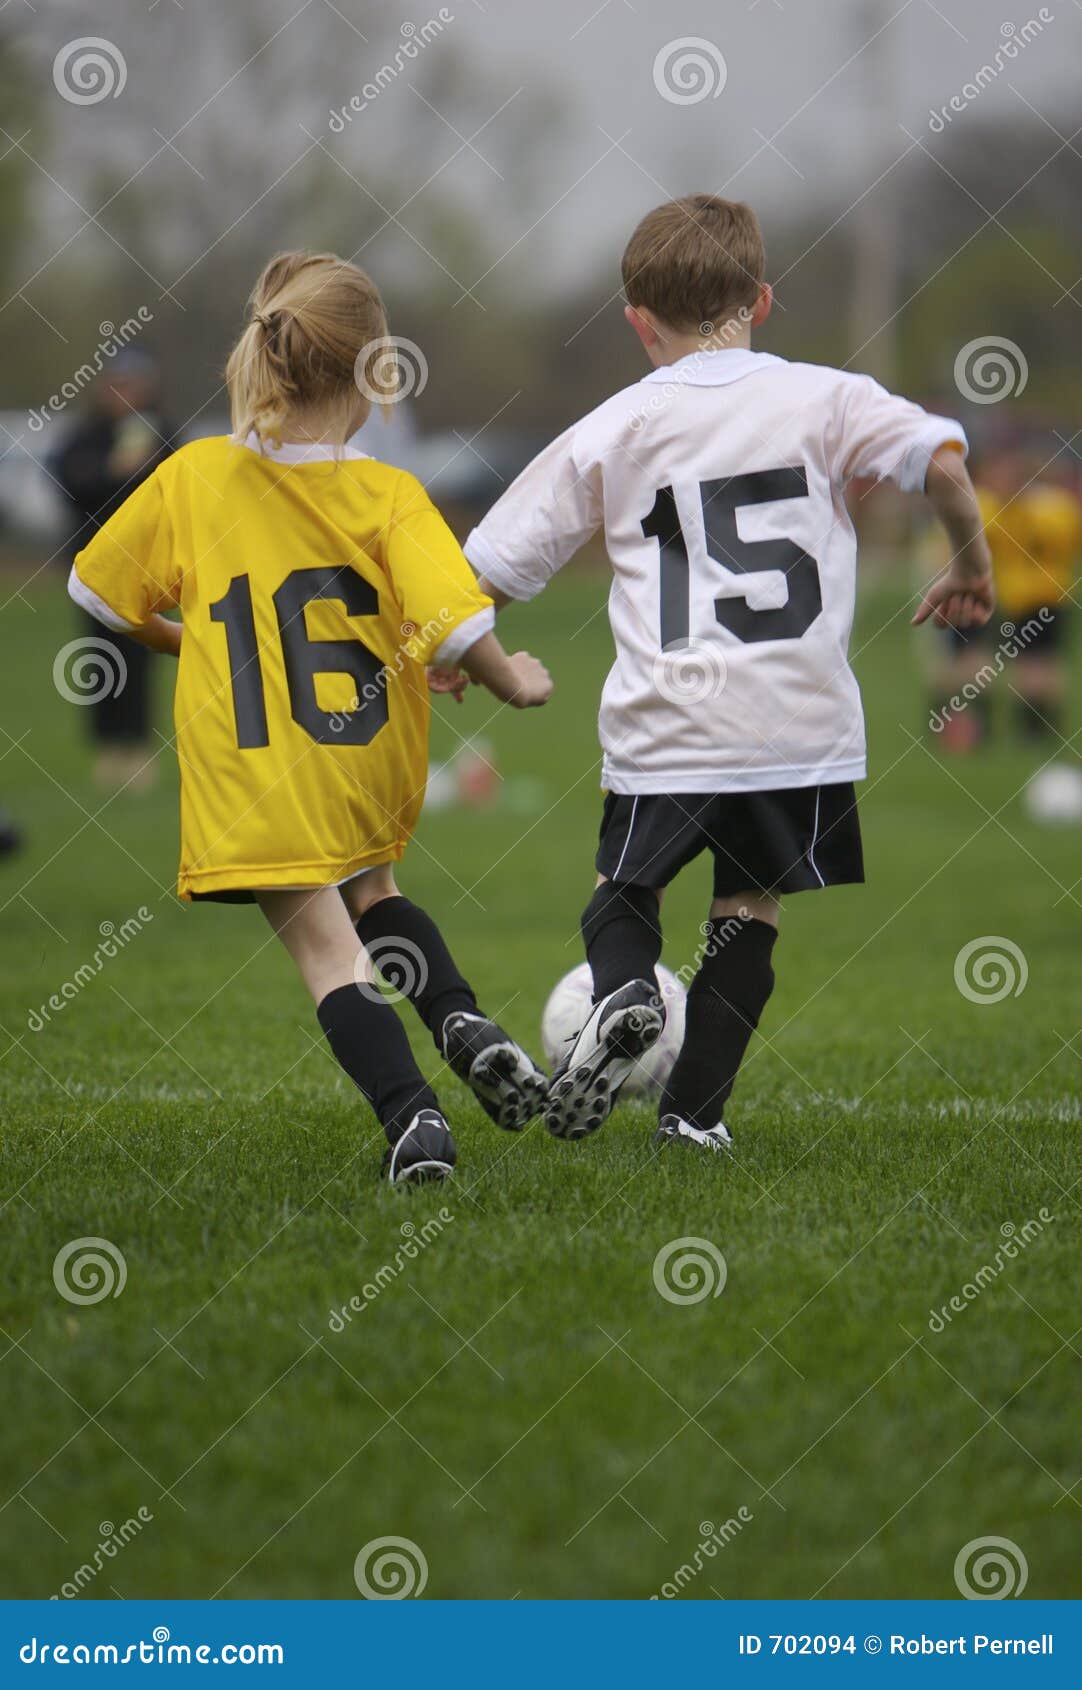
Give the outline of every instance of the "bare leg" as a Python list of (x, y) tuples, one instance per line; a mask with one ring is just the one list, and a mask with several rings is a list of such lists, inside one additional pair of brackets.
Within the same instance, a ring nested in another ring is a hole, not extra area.
[(336, 886), (306, 891), (269, 891), (256, 894), (270, 925), (290, 953), (317, 1007), (318, 1018), (336, 1061), (372, 1105), (390, 1144), (383, 1166), (390, 1180), (443, 1178), (456, 1161), (453, 1139), (439, 1112), (437, 1099), (416, 1065), (402, 1022), (376, 987), (369, 957), (357, 936), (348, 909)]
[(256, 892), (257, 899), (270, 925), (291, 955), (314, 1001), (317, 1005), (332, 991), (343, 986), (374, 981), (371, 968), (337, 888), (325, 887), (300, 891), (270, 890)]

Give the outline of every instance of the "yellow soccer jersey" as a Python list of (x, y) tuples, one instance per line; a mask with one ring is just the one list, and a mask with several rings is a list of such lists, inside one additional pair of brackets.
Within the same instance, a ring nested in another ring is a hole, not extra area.
[(175, 723), (181, 774), (180, 897), (339, 883), (362, 868), (399, 859), (418, 819), (427, 778), (429, 698), (424, 665), (435, 656), (452, 664), (493, 624), (494, 611), (447, 526), (416, 479), (351, 449), (292, 445), (267, 450), (223, 437), (192, 443), (167, 460), (142, 484), (74, 559), (72, 597), (117, 629), (142, 623), (154, 612), (180, 606), (184, 627), (175, 699)]
[(992, 554), (997, 596), (1002, 613), (1015, 618), (1046, 605), (1054, 606), (1062, 602), (1070, 592), (1082, 543), (1082, 511), (1076, 498), (1063, 488), (1036, 483), (1005, 504), (987, 490), (979, 490), (979, 502)]

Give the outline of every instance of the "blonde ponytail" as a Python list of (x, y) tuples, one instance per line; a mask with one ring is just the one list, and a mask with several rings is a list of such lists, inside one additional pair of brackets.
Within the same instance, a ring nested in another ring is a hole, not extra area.
[(373, 401), (382, 405), (393, 397), (398, 377), (384, 307), (376, 285), (361, 269), (330, 253), (286, 252), (272, 259), (260, 276), (248, 301), (249, 319), (228, 360), (225, 373), (230, 399), (234, 435), (242, 439), (253, 431), (261, 442), (279, 443), (292, 413), (316, 409), (331, 416), (340, 411), (343, 433), (365, 419)]

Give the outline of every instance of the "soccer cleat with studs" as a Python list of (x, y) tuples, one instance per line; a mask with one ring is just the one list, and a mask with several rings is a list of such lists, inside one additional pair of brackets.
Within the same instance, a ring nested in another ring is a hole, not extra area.
[(441, 1180), (451, 1175), (457, 1156), (456, 1147), (448, 1125), (438, 1111), (427, 1107), (419, 1111), (395, 1142), (388, 1146), (383, 1159), (382, 1172), (391, 1184), (418, 1183)]
[(478, 1014), (458, 1010), (449, 1015), (443, 1025), (441, 1041), (444, 1056), (452, 1070), (466, 1082), (490, 1117), (502, 1128), (509, 1131), (520, 1131), (543, 1110), (548, 1091), (548, 1079), (527, 1054), (498, 1024)]
[(578, 1140), (597, 1130), (612, 1111), (618, 1091), (639, 1058), (655, 1044), (665, 1027), (665, 1007), (654, 983), (637, 979), (607, 995), (597, 1004), (573, 1042), (567, 1057), (552, 1079), (545, 1111), (545, 1125), (555, 1137)]
[(720, 1122), (712, 1129), (701, 1129), (675, 1114), (662, 1115), (658, 1128), (653, 1134), (652, 1143), (659, 1148), (675, 1141), (697, 1146), (711, 1153), (718, 1154), (730, 1153), (733, 1149), (733, 1140), (724, 1124)]

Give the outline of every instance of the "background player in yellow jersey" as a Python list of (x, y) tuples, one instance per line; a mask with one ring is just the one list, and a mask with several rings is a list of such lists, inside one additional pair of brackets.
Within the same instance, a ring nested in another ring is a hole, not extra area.
[[(441, 1054), (502, 1126), (519, 1129), (541, 1108), (547, 1084), (531, 1060), (479, 1007), (430, 916), (399, 894), (392, 874), (419, 817), (427, 777), (429, 705), (426, 665), (459, 666), (498, 698), (521, 708), (545, 703), (553, 686), (545, 668), (524, 651), (508, 657), (493, 632), (493, 610), (450, 531), (416, 480), (347, 446), (374, 402), (389, 397), (387, 323), (378, 290), (364, 272), (330, 254), (288, 253), (269, 263), (249, 300), (250, 319), (226, 366), (235, 434), (189, 444), (160, 466), (76, 556), (69, 586), (74, 599), (102, 621), (159, 650), (180, 655), (174, 717), (181, 774), (180, 898), (256, 901), (298, 965), (334, 1055), (371, 1103), (387, 1135), (386, 1170), (392, 1180), (443, 1176), (455, 1162), (455, 1146), (434, 1094), (414, 1062), (402, 1024), (375, 984), (372, 963), (421, 1013)], [(179, 605), (182, 625), (159, 614)]]
[(992, 555), (998, 605), (1002, 618), (1013, 625), (1020, 652), (1011, 667), (1011, 684), (1018, 696), (1023, 731), (1034, 738), (1062, 731), (1066, 681), (1063, 653), (1068, 611), (1082, 545), (1082, 509), (1074, 492), (1048, 478), (1041, 460), (1026, 452), (1007, 452), (990, 458), (977, 479), (978, 496)]
[(1063, 726), (1067, 674), (1063, 656), (1068, 617), (1082, 544), (1082, 506), (1072, 489), (1052, 479), (1041, 457), (1015, 446), (987, 452), (974, 469), (973, 479), (992, 558), (998, 617), (985, 628), (947, 629), (948, 658), (937, 684), (941, 698), (959, 694), (966, 699), (966, 709), (938, 708), (932, 714), (945, 749), (957, 752), (971, 751), (983, 740), (992, 722), (992, 701), (988, 688), (981, 684), (993, 646), (999, 641), (998, 668), (1006, 658), (1020, 727), (1027, 737), (1054, 736)]

